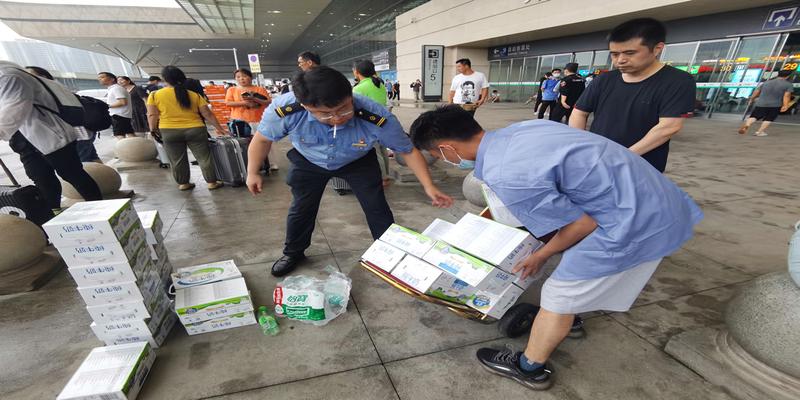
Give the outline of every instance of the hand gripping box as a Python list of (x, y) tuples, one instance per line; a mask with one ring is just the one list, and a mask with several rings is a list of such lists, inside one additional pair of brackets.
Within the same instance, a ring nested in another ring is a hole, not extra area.
[(391, 272), (395, 267), (403, 258), (406, 254), (405, 252), (380, 240), (376, 240), (367, 250), (362, 256), (362, 260), (366, 261), (373, 265), (378, 267), (387, 272)]
[[(451, 228), (444, 233), (442, 240), (455, 246), (462, 250), (487, 262), (506, 272), (511, 272), (514, 267), (542, 245), (542, 243), (525, 231), (504, 225), (483, 217), (467, 213)], [(532, 276), (524, 280), (516, 279), (514, 283), (526, 290), (534, 280)], [(518, 271), (517, 276), (522, 274)]]
[(50, 239), (56, 247), (78, 246), (88, 244), (118, 242), (134, 223), (139, 220), (137, 215), (129, 199), (121, 199), (119, 200), (110, 200), (83, 202), (77, 203), (65, 210), (42, 226)]
[(466, 304), (475, 293), (475, 289), (465, 282), (458, 279), (454, 276), (415, 257), (408, 254), (392, 272), (394, 277), (410, 286), (420, 292), (438, 298), (463, 304)]
[(253, 311), (248, 311), (200, 322), (189, 324), (185, 324), (184, 326), (188, 334), (192, 335), (217, 331), (255, 324), (256, 320)]
[(175, 310), (180, 320), (184, 324), (194, 323), (215, 318), (222, 314), (231, 313), (235, 310), (241, 310), (235, 312), (242, 312), (253, 309), (251, 299), (243, 277), (219, 282), (177, 290), (175, 298)]
[(382, 235), (379, 239), (383, 242), (391, 245), (407, 253), (419, 258), (423, 257), (434, 245), (436, 240), (414, 231), (396, 224), (392, 224)]
[(148, 244), (153, 245), (163, 242), (164, 239), (162, 234), (163, 228), (163, 223), (157, 210), (149, 210), (147, 211), (141, 211), (137, 212), (139, 218), (144, 230), (145, 230), (146, 240)]
[(443, 241), (438, 241), (431, 250), (426, 253), (423, 260), (456, 277), (478, 290), (494, 293), (501, 293), (517, 278), (513, 275), (503, 271), (484, 261), (470, 255)]
[(119, 238), (119, 241), (78, 245), (62, 246), (56, 245), (59, 252), (69, 268), (91, 265), (97, 265), (128, 262), (135, 259), (136, 253), (139, 248), (145, 241), (144, 231), (141, 227), (141, 225), (137, 219), (134, 224)]
[(171, 274), (172, 282), (176, 290), (179, 289), (232, 279), (241, 278), (241, 273), (233, 260), (225, 260), (201, 265), (179, 268), (176, 272)]
[(92, 306), (113, 303), (137, 301), (149, 302), (157, 298), (160, 293), (164, 291), (163, 281), (157, 272), (151, 266), (137, 281), (121, 282), (101, 285), (82, 287), (78, 287), (77, 290), (87, 305)]
[(154, 348), (160, 347), (164, 342), (169, 333), (174, 326), (177, 319), (176, 315), (172, 313), (167, 313), (160, 324), (157, 328), (154, 333), (144, 332), (133, 330), (119, 330), (102, 337), (98, 335), (99, 339), (109, 346), (128, 343), (147, 342)]
[(58, 400), (135, 400), (150, 370), (155, 359), (155, 353), (148, 342), (139, 342), (114, 346), (100, 347), (93, 349), (57, 397)]
[(150, 268), (150, 262), (149, 251), (146, 245), (142, 244), (136, 252), (136, 254), (132, 260), (117, 263), (99, 264), (68, 268), (69, 272), (79, 287), (94, 286), (122, 282), (139, 280), (147, 269)]

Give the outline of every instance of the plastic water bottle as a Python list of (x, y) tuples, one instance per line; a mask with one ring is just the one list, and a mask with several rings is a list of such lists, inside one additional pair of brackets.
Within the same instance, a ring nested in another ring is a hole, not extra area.
[(270, 315), (266, 306), (260, 306), (258, 309), (258, 322), (264, 335), (274, 336), (278, 334), (280, 330), (277, 320), (271, 315)]

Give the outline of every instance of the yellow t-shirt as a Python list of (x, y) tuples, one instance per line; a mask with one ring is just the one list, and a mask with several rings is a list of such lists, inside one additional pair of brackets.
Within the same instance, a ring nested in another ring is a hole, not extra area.
[(200, 114), (200, 107), (208, 107), (208, 102), (195, 92), (188, 91), (191, 107), (187, 109), (183, 108), (177, 100), (174, 88), (166, 87), (151, 93), (148, 98), (147, 104), (156, 106), (159, 111), (159, 128), (166, 129), (182, 129), (206, 126)]

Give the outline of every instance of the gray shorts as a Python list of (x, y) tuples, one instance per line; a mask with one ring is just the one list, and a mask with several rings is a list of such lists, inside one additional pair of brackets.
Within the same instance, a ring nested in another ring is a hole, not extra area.
[(596, 311), (608, 311), (623, 312), (628, 311), (651, 277), (662, 260), (660, 259), (642, 263), (635, 267), (616, 274), (594, 279), (567, 281), (550, 278), (543, 285), (540, 304), (543, 309), (560, 314), (575, 314)]

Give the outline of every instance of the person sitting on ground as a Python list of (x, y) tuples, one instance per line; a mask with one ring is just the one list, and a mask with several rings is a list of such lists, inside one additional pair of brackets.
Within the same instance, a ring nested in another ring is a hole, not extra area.
[(499, 90), (493, 90), (490, 95), (490, 99), (489, 102), (491, 103), (495, 103), (500, 102), (500, 95), (498, 91)]
[(524, 352), (483, 348), (477, 351), (478, 360), (484, 368), (536, 390), (547, 389), (552, 385), (552, 370), (547, 364), (548, 359), (570, 331), (576, 314), (597, 311), (625, 312), (630, 308), (663, 258), (678, 250), (693, 235), (693, 228), (703, 217), (702, 211), (688, 195), (641, 157), (611, 140), (551, 121), (541, 120), (524, 121), (487, 133), (472, 117), (470, 113), (457, 106), (447, 106), (421, 114), (411, 125), (410, 134), (416, 148), (428, 150), (438, 158), (455, 165), (474, 164), (474, 176), (486, 183), (533, 235), (540, 237), (557, 230), (550, 240), (513, 268), (523, 278), (536, 274), (552, 256), (562, 252), (561, 261), (541, 289), (540, 310), (535, 318), (527, 347)]
[(24, 70), (19, 65), (6, 61), (0, 61), (0, 139), (9, 141), (12, 150), (19, 154), (27, 175), (32, 179), (43, 195), (50, 208), (56, 209), (60, 208), (62, 187), (56, 173), (72, 185), (86, 201), (102, 200), (102, 194), (97, 184), (84, 169), (76, 149), (76, 141), (79, 135), (75, 128), (60, 117), (58, 104), (45, 84), (52, 85), (50, 91), (61, 89), (62, 94), (71, 95), (69, 91), (57, 82), (44, 82)]
[(766, 132), (767, 127), (776, 119), (779, 114), (785, 112), (789, 109), (792, 98), (793, 89), (793, 85), (790, 79), (792, 72), (791, 70), (780, 70), (777, 77), (760, 84), (750, 98), (748, 104), (755, 102), (755, 107), (749, 117), (737, 132), (742, 135), (746, 134), (752, 124), (758, 120), (762, 121), (761, 125), (754, 135), (760, 137), (769, 136)]
[(227, 135), (227, 131), (220, 124), (208, 107), (208, 102), (199, 95), (185, 87), (186, 77), (182, 70), (174, 66), (167, 66), (161, 71), (167, 86), (151, 94), (147, 102), (148, 118), (150, 129), (154, 136), (161, 138), (172, 168), (173, 177), (178, 185), (179, 190), (191, 190), (196, 186), (189, 182), (190, 176), (187, 147), (191, 150), (201, 169), (209, 190), (217, 189), (223, 185), (217, 178), (208, 141), (208, 132), (204, 121), (208, 121), (216, 130), (217, 134)]

